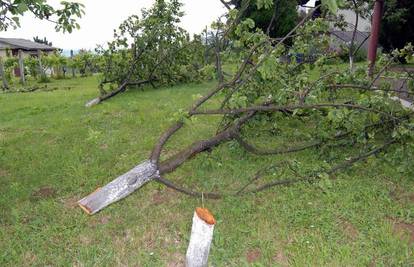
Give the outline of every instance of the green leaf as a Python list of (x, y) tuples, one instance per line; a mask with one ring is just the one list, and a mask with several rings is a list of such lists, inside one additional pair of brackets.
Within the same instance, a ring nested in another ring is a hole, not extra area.
[(261, 10), (259, 9), (265, 8), (263, 9), (268, 9), (273, 5), (273, 1), (271, 0), (257, 0), (256, 4), (258, 9)]
[(255, 23), (253, 19), (249, 18), (245, 20), (245, 24), (251, 29), (253, 29), (255, 27)]
[(17, 9), (19, 14), (22, 14), (28, 10), (28, 8), (27, 4), (23, 3), (19, 3), (21, 4), (18, 4)]
[(327, 6), (330, 12), (334, 14), (336, 14), (338, 10), (338, 3), (337, 1), (339, 0), (322, 0), (322, 3)]
[(13, 17), (11, 18), (18, 27), (20, 27), (20, 22), (19, 17)]

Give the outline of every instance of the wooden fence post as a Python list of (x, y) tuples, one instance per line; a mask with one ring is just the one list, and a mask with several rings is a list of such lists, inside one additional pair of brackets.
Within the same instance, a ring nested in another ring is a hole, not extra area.
[[(72, 65), (71, 70), (72, 74), (72, 78), (75, 78), (75, 69), (73, 65)], [(73, 50), (70, 50), (70, 56), (71, 60), (73, 60), (74, 54)], [(71, 63), (73, 64), (73, 62)]]
[(18, 52), (19, 69), (20, 73), (20, 82), (23, 84), (25, 84), (25, 81), (24, 66), (23, 54), (22, 50), (19, 49)]
[(8, 84), (5, 74), (4, 66), (2, 57), (0, 57), (0, 74), (2, 78), (3, 88), (3, 90), (8, 89)]
[(196, 208), (193, 217), (193, 222), (191, 232), (190, 242), (187, 250), (186, 257), (186, 267), (208, 267), (208, 259), (210, 247), (212, 240), (213, 236), (214, 226), (216, 222), (213, 216), (208, 209), (202, 208)]
[(3, 90), (8, 89), (8, 84), (5, 74), (4, 66), (3, 62), (3, 58), (1, 56), (0, 58), (0, 74), (2, 78), (3, 88)]

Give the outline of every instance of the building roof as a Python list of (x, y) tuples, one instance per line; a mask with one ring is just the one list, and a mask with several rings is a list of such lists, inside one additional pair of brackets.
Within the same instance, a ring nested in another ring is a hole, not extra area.
[(13, 49), (32, 50), (56, 50), (57, 48), (43, 44), (37, 43), (36, 42), (25, 39), (17, 38), (1, 38), (0, 36), (0, 49), (10, 48)]
[[(348, 45), (352, 42), (353, 31), (331, 31), (331, 36), (335, 38), (340, 43), (344, 43)], [(363, 32), (357, 31), (355, 36), (354, 43), (356, 47), (362, 46), (361, 47), (365, 50), (369, 49), (368, 48), (368, 41), (367, 41), (371, 33), (367, 32)]]
[[(353, 31), (331, 31), (332, 35), (336, 36), (336, 37), (344, 42), (349, 43), (351, 42), (353, 34)], [(357, 31), (355, 37), (355, 41), (360, 42), (364, 42), (369, 38), (370, 34), (369, 32), (363, 32)]]

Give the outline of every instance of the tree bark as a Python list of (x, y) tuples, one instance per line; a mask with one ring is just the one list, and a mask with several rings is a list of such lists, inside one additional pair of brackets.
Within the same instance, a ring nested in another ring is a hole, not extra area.
[(208, 258), (211, 244), (212, 240), (215, 223), (215, 219), (207, 209), (201, 208), (197, 208), (193, 216), (193, 221), (190, 240), (186, 255), (186, 267), (208, 267)]
[(158, 176), (157, 166), (151, 161), (148, 160), (141, 163), (126, 173), (120, 176), (111, 182), (82, 199), (78, 201), (79, 206), (87, 213), (91, 215), (94, 214), (107, 206), (119, 200), (124, 198), (151, 180)]
[(376, 0), (375, 3), (374, 8), (374, 12), (372, 21), (371, 34), (368, 51), (368, 59), (369, 63), (368, 76), (371, 77), (373, 76), (374, 69), (376, 58), (378, 42), (379, 38), (380, 28), (380, 23), (381, 23), (384, 0)]
[(220, 144), (225, 141), (232, 139), (237, 133), (234, 128), (229, 128), (228, 130), (224, 131), (209, 139), (204, 140), (196, 142), (191, 145), (187, 148), (176, 154), (169, 159), (165, 161), (161, 162), (159, 168), (160, 174), (164, 174), (169, 173), (173, 171), (178, 167), (182, 165), (186, 160), (199, 153), (206, 150), (216, 146)]
[(355, 12), (355, 23), (351, 41), (349, 49), (349, 55), (350, 71), (353, 71), (354, 67), (354, 45), (356, 35), (358, 28), (359, 17), (358, 6), (356, 2), (356, 0), (352, 0), (354, 6)]
[(116, 95), (126, 90), (127, 86), (130, 85), (140, 85), (152, 82), (149, 80), (144, 80), (142, 81), (136, 81), (132, 82), (128, 81), (124, 81), (117, 89), (106, 94), (101, 96), (99, 96), (89, 101), (85, 104), (85, 107), (91, 107), (100, 103), (106, 100), (111, 98)]
[(221, 54), (220, 56), (221, 48), (221, 43), (219, 35), (219, 29), (217, 29), (217, 32), (215, 38), (215, 48), (216, 66), (216, 73), (219, 84), (222, 84), (224, 80), (222, 69)]

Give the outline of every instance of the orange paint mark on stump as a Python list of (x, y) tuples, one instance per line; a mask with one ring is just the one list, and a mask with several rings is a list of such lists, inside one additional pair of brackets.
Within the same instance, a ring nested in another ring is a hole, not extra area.
[(211, 212), (207, 209), (206, 208), (202, 208), (198, 207), (197, 209), (196, 207), (196, 213), (200, 219), (201, 219), (207, 223), (207, 224), (214, 225), (216, 224), (216, 221), (214, 217)]

